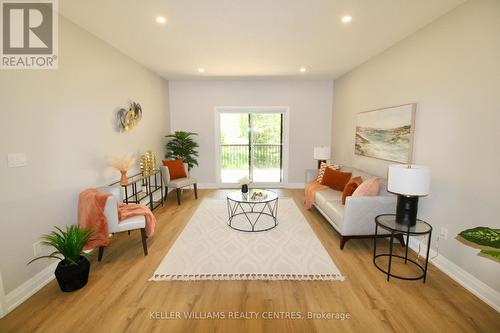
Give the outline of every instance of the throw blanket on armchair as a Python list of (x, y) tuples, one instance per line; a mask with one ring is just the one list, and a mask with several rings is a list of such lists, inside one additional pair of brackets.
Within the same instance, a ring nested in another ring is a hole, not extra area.
[(312, 206), (314, 202), (315, 198), (315, 194), (318, 192), (329, 188), (328, 186), (320, 184), (320, 183), (315, 180), (306, 185), (305, 190), (305, 194), (304, 205), (306, 209), (310, 209)]
[(78, 225), (81, 227), (88, 227), (94, 230), (90, 240), (89, 240), (85, 246), (86, 250), (101, 246), (106, 246), (109, 244), (108, 231), (108, 225), (107, 220), (104, 214), (104, 208), (107, 200), (111, 193), (104, 193), (100, 192), (95, 189), (88, 189), (80, 193), (78, 205)]
[(149, 208), (143, 205), (139, 204), (119, 204), (118, 210), (119, 216), (119, 220), (121, 221), (134, 216), (141, 216), (141, 215), (145, 217), (145, 228), (146, 236), (149, 237), (153, 235), (155, 227), (156, 221), (155, 217)]
[[(109, 237), (108, 222), (104, 210), (107, 200), (111, 193), (100, 192), (95, 189), (88, 189), (80, 193), (78, 207), (78, 225), (81, 227), (88, 227), (94, 229), (91, 238), (84, 247), (86, 250), (102, 246), (107, 246), (109, 243)], [(145, 230), (148, 237), (152, 236), (155, 228), (156, 220), (150, 209), (140, 204), (119, 204), (117, 208), (118, 212), (119, 222), (134, 216), (145, 216)]]

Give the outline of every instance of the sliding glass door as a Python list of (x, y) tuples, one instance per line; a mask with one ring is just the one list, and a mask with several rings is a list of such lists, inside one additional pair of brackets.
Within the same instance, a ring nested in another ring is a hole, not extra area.
[(219, 167), (220, 179), (221, 183), (237, 183), (241, 177), (247, 176), (255, 183), (281, 183), (283, 179), (283, 159), (284, 113), (280, 112), (221, 112), (219, 116), (220, 156)]

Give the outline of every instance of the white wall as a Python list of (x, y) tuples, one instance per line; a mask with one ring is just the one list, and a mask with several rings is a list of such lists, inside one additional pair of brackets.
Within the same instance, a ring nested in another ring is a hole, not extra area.
[[(135, 154), (150, 149), (155, 150), (159, 157), (163, 155), (164, 135), (169, 132), (168, 100), (168, 82), (162, 79), (87, 32), (60, 17), (59, 70), (0, 70), (0, 109), (2, 120), (0, 124), (0, 175), (1, 179), (0, 206), (1, 215), (0, 232), (0, 266), (6, 294), (10, 292), (50, 263), (44, 259), (28, 266), (26, 264), (33, 256), (33, 243), (37, 241), (40, 235), (51, 231), (53, 227), (76, 223), (78, 193), (86, 188), (107, 184), (120, 177), (117, 172), (108, 168), (108, 156), (129, 152)], [(118, 108), (127, 106), (130, 99), (136, 101), (143, 106), (143, 120), (130, 133), (117, 133), (114, 129), (114, 115)], [(7, 168), (7, 155), (11, 152), (26, 152), (28, 157), (28, 166), (17, 168)]]
[(500, 2), (493, 0), (469, 1), (393, 47), (335, 81), (332, 136), (333, 157), (342, 164), (353, 165), (384, 177), (389, 163), (378, 160), (354, 155), (355, 115), (359, 112), (384, 107), (414, 102), (418, 103), (417, 110), (414, 149), (414, 163), (429, 166), (432, 172), (431, 195), (420, 200), (419, 216), (433, 225), (436, 238), (441, 226), (449, 229), (449, 239), (439, 243), (439, 250), (441, 254), (494, 289), (500, 291), (500, 264), (476, 255), (478, 251), (459, 243), (454, 237), (462, 230), (476, 226), (487, 226), (500, 228), (500, 201), (499, 197), (500, 179), (500, 132), (498, 128), (500, 121)]
[(215, 107), (222, 106), (289, 106), (290, 133), (289, 168), (288, 183), (304, 183), (304, 169), (314, 167), (316, 163), (313, 159), (313, 146), (318, 145), (328, 145), (330, 141), (331, 113), (333, 87), (331, 81), (170, 81), (170, 96), (171, 124), (172, 130), (186, 130), (199, 133), (198, 139), (200, 146), (199, 167), (194, 169), (192, 173), (203, 184), (215, 184), (216, 180), (215, 141)]

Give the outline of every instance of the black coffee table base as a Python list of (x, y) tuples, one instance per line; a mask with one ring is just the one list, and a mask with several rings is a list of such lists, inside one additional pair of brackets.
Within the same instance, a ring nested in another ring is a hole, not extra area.
[[(257, 201), (253, 202), (239, 202), (227, 198), (228, 216), (229, 214), (228, 222), (228, 226), (235, 230), (246, 232), (259, 232), (271, 230), (278, 225), (277, 215), (278, 205), (278, 200), (277, 198), (273, 200), (265, 202), (261, 202)], [(247, 221), (250, 228), (244, 229), (233, 226), (233, 219), (237, 216), (243, 215)], [(274, 223), (272, 226), (262, 229), (258, 227), (259, 220), (263, 215), (266, 216), (271, 217)]]

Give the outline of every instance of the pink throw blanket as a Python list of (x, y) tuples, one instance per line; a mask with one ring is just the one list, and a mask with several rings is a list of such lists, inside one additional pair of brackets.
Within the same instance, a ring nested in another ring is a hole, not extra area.
[(146, 236), (149, 237), (153, 235), (155, 227), (156, 221), (155, 217), (149, 208), (143, 205), (139, 204), (119, 204), (118, 209), (119, 216), (119, 220), (122, 221), (128, 218), (135, 216), (145, 216), (145, 228)]
[(313, 206), (315, 198), (315, 194), (318, 192), (329, 188), (328, 186), (320, 184), (320, 183), (315, 180), (306, 185), (305, 190), (305, 194), (304, 205), (306, 209), (310, 209)]
[(81, 227), (87, 227), (93, 229), (93, 233), (90, 239), (84, 247), (86, 250), (101, 246), (106, 246), (109, 244), (108, 233), (108, 225), (107, 220), (104, 214), (104, 209), (107, 199), (112, 194), (99, 192), (95, 189), (88, 189), (80, 193), (78, 205), (78, 225)]

